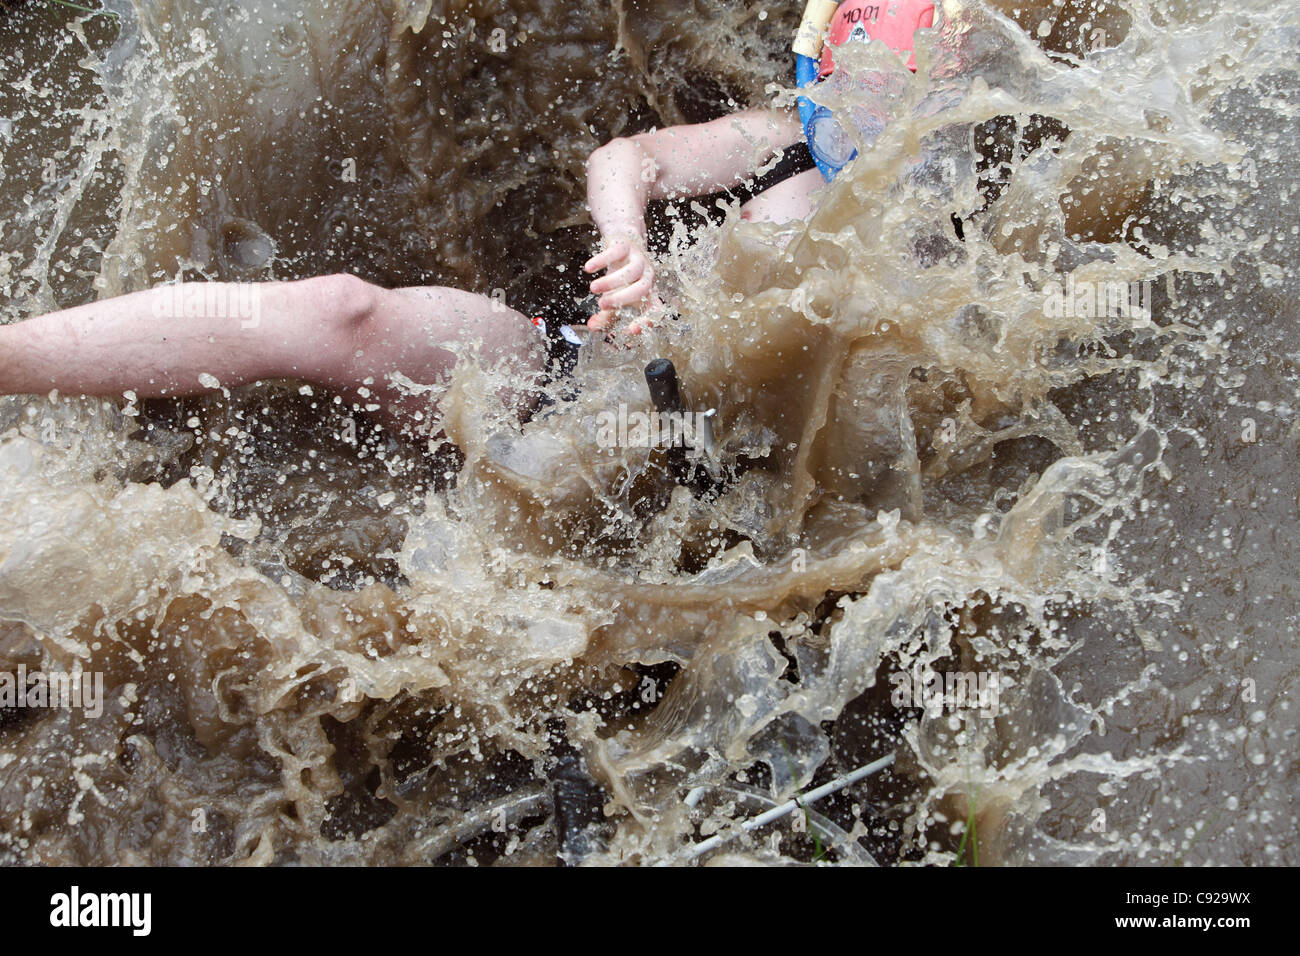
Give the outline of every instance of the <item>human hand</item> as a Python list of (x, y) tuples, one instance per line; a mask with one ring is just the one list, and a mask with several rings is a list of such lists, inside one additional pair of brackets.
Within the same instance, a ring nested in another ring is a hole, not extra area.
[[(584, 263), (584, 272), (592, 273), (607, 269), (606, 275), (591, 282), (590, 291), (599, 297), (598, 303), (600, 310), (588, 320), (588, 327), (605, 332), (613, 325), (617, 310), (639, 304), (647, 307), (648, 312), (661, 311), (665, 306), (653, 289), (655, 274), (653, 264), (640, 239), (628, 237), (617, 237), (607, 242), (605, 249)], [(653, 317), (644, 313), (623, 328), (626, 333), (635, 335), (655, 325)]]

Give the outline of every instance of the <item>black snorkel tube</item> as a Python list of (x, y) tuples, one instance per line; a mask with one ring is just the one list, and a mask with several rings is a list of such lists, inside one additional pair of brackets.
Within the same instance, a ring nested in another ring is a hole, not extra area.
[[(689, 489), (697, 497), (715, 497), (722, 489), (724, 481), (712, 424), (717, 409), (710, 409), (702, 413), (692, 413), (686, 407), (681, 395), (676, 369), (670, 360), (658, 357), (647, 365), (644, 372), (652, 404), (661, 421), (668, 423), (665, 450), (669, 472), (675, 482)], [(665, 430), (661, 427), (660, 434), (664, 436)]]

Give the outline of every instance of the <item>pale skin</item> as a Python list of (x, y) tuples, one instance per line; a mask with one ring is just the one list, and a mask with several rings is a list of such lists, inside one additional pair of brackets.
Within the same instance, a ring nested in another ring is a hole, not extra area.
[[(525, 316), (486, 297), (438, 286), (386, 290), (344, 273), (296, 281), (258, 283), (254, 288), (259, 311), (255, 322), (246, 313), (174, 315), (186, 289), (166, 286), (103, 300), (0, 327), (0, 394), (45, 394), (51, 392), (114, 397), (130, 391), (141, 398), (193, 394), (214, 387), (199, 380), (209, 375), (225, 388), (276, 378), (300, 379), (334, 389), (362, 408), (368, 406), (388, 427), (418, 433), (428, 430), (430, 404), (402, 391), (392, 377), (395, 373), (421, 384), (433, 384), (453, 369), (458, 353), (474, 348), (485, 363), (507, 363), (514, 380), (523, 382), (544, 367), (543, 348)], [(503, 401), (514, 402), (522, 395), (502, 395)], [(212, 292), (236, 291), (230, 285)]]
[[(703, 195), (736, 186), (770, 161), (780, 150), (801, 140), (804, 132), (796, 115), (789, 111), (753, 110), (735, 113), (706, 123), (678, 126), (613, 140), (594, 151), (588, 159), (588, 202), (591, 216), (601, 234), (603, 249), (583, 266), (586, 273), (608, 271), (590, 284), (591, 292), (599, 297), (600, 311), (590, 318), (587, 325), (601, 331), (611, 329), (618, 309), (637, 308), (644, 310), (621, 330), (635, 335), (652, 326), (663, 304), (654, 291), (654, 268), (646, 249), (646, 206), (651, 200)], [(787, 179), (750, 200), (741, 209), (742, 220), (783, 222), (806, 218), (813, 208), (813, 193), (824, 181), (815, 168)]]
[[(485, 364), (505, 364), (521, 389), (499, 396), (507, 403), (521, 403), (545, 362), (544, 348), (524, 315), (486, 297), (440, 286), (386, 290), (349, 275), (340, 274), (295, 281), (257, 283), (258, 318), (207, 309), (176, 314), (189, 286), (165, 286), (77, 306), (0, 327), (0, 394), (75, 394), (118, 398), (128, 391), (141, 398), (195, 394), (215, 387), (231, 388), (269, 379), (290, 378), (323, 385), (375, 414), (388, 427), (414, 434), (425, 434), (434, 415), (429, 399), (404, 392), (397, 378), (428, 385), (445, 378), (468, 348)], [(654, 270), (645, 250), (645, 209), (649, 200), (704, 194), (737, 185), (803, 134), (793, 113), (749, 110), (713, 121), (616, 139), (594, 151), (588, 161), (590, 210), (605, 247), (584, 266), (587, 272), (610, 271), (590, 284), (601, 309), (587, 324), (608, 330), (618, 309), (637, 306), (647, 310), (624, 329), (634, 335), (653, 325)], [(745, 204), (741, 218), (782, 222), (807, 217), (821, 176), (814, 169), (788, 179)]]

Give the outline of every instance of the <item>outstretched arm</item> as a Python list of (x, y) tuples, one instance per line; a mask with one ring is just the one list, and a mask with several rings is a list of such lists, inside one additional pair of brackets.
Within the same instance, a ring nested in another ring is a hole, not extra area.
[[(597, 328), (608, 328), (616, 308), (653, 301), (653, 268), (646, 253), (645, 211), (649, 200), (708, 194), (740, 184), (780, 150), (802, 138), (802, 128), (793, 113), (769, 110), (742, 111), (706, 123), (674, 127), (614, 140), (595, 150), (588, 159), (588, 202), (591, 216), (602, 236), (603, 250), (583, 267), (588, 272), (610, 269), (605, 276), (592, 282), (590, 291), (600, 296), (601, 311), (588, 323)], [(629, 325), (628, 332), (638, 332), (647, 324), (642, 320)]]
[(141, 398), (187, 394), (274, 378), (295, 378), (330, 387), (397, 427), (430, 421), (428, 406), (407, 396), (390, 378), (396, 372), (422, 384), (433, 382), (453, 369), (458, 355), (473, 349), (487, 362), (506, 362), (516, 374), (517, 393), (501, 394), (504, 401), (513, 402), (532, 387), (531, 376), (543, 367), (543, 356), (527, 318), (487, 297), (437, 286), (386, 290), (342, 273), (303, 280), (257, 283), (181, 282), (96, 302), (0, 326), (0, 394), (44, 394), (53, 389), (72, 394), (118, 396), (129, 390)]
[(0, 327), (0, 394), (43, 394), (53, 389), (76, 394), (116, 397), (130, 390), (142, 398), (204, 391), (209, 376), (228, 387), (264, 378), (294, 377), (323, 383), (344, 364), (336, 346), (345, 330), (361, 326), (372, 312), (381, 290), (349, 275), (338, 275), (293, 282), (245, 283), (176, 283), (73, 307)]

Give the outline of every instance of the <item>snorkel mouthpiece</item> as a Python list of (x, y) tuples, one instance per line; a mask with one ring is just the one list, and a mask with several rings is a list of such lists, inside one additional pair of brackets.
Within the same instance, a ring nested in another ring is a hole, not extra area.
[(831, 177), (857, 155), (857, 150), (851, 139), (830, 110), (825, 107), (817, 106), (806, 126), (806, 135), (809, 147), (814, 159), (823, 170), (828, 167), (833, 171)]

